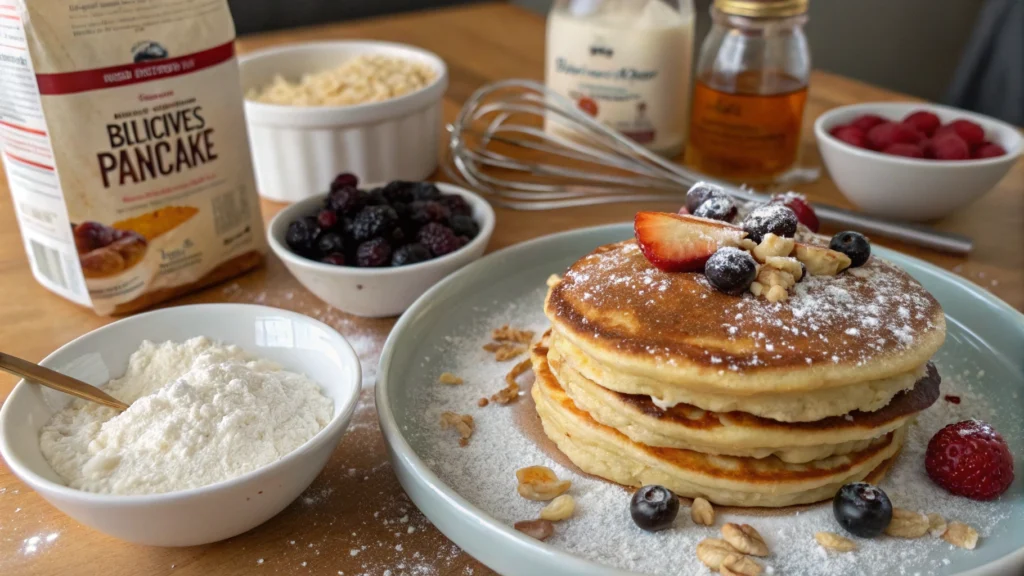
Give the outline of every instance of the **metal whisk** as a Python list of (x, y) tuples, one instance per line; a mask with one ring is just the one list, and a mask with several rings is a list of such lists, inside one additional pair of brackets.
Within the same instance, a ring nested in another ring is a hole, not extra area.
[[(511, 79), (492, 83), (477, 90), (466, 102), (455, 121), (447, 126), (450, 136), (449, 146), (442, 166), (451, 179), (491, 196), (495, 205), (520, 210), (543, 210), (617, 202), (682, 200), (689, 188), (699, 180), (721, 185), (734, 198), (747, 202), (765, 202), (768, 196), (704, 176), (661, 158), (582, 112), (569, 100), (533, 80)], [(889, 221), (826, 205), (813, 204), (819, 219), (825, 223), (900, 240), (912, 244), (955, 253), (968, 253), (973, 248), (971, 239), (911, 224)], [(544, 130), (544, 118), (557, 123), (558, 131)]]

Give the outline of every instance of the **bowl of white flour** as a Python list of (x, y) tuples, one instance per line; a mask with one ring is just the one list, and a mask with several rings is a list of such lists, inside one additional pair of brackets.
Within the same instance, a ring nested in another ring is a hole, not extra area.
[(296, 498), (324, 468), (353, 415), (361, 384), (358, 357), (344, 338), (327, 325), (297, 313), (260, 306), (233, 304), (211, 304), (169, 308), (124, 319), (79, 337), (47, 357), (41, 364), (100, 387), (131, 406), (122, 413), (26, 382), (19, 383), (0, 410), (0, 452), (13, 472), (54, 506), (84, 524), (126, 541), (160, 546), (187, 546), (219, 541), (251, 529), (277, 514)]

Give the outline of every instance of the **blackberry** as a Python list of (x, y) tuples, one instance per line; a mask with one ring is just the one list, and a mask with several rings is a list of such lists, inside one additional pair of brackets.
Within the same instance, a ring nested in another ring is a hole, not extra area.
[(727, 222), (732, 222), (737, 214), (737, 207), (729, 197), (725, 196), (712, 196), (705, 201), (692, 212), (694, 216)]
[(422, 225), (431, 222), (436, 222), (445, 223), (451, 216), (451, 212), (448, 208), (438, 201), (415, 201), (409, 205), (410, 210), (409, 217), (412, 222), (418, 225)]
[(336, 232), (328, 232), (322, 234), (317, 241), (317, 246), (320, 252), (321, 253), (327, 255), (333, 253), (343, 253), (345, 248), (344, 241), (342, 235)]
[(305, 217), (291, 222), (288, 226), (285, 237), (286, 242), (289, 247), (298, 254), (303, 255), (310, 255), (314, 253), (315, 249), (315, 243), (319, 235), (321, 230), (316, 218), (312, 217)]
[(738, 295), (747, 289), (754, 280), (757, 274), (757, 264), (753, 258), (748, 252), (732, 247), (724, 247), (715, 252), (707, 261), (705, 265), (705, 274), (710, 283), (718, 290), (727, 294)]
[(418, 233), (418, 241), (428, 248), (434, 256), (440, 256), (453, 252), (461, 247), (461, 243), (451, 229), (438, 223), (432, 222), (423, 226)]
[(391, 266), (400, 266), (418, 263), (431, 259), (431, 253), (424, 245), (417, 243), (412, 243), (401, 247), (394, 251), (391, 261)]
[(321, 259), (321, 262), (328, 264), (339, 266), (345, 265), (346, 258), (343, 253), (332, 253), (328, 254)]
[(332, 181), (330, 187), (331, 192), (342, 188), (356, 188), (358, 185), (358, 179), (354, 174), (348, 173), (339, 173)]
[(385, 238), (390, 243), (392, 247), (398, 247), (407, 244), (413, 236), (407, 234), (401, 226), (396, 226)]
[(375, 237), (387, 236), (397, 225), (397, 214), (394, 209), (389, 206), (366, 206), (356, 216), (352, 224), (351, 237), (358, 242), (363, 242)]
[(363, 267), (375, 267), (386, 266), (390, 261), (392, 253), (391, 247), (384, 238), (375, 238), (359, 245), (356, 256), (358, 266)]
[(389, 203), (382, 193), (382, 188), (377, 188), (364, 193), (365, 202), (367, 206), (373, 206), (388, 205)]
[(798, 220), (793, 210), (783, 204), (771, 203), (754, 208), (743, 220), (742, 227), (752, 241), (759, 243), (768, 232), (781, 237), (793, 237), (797, 231)]
[(870, 258), (871, 252), (871, 248), (869, 240), (863, 235), (857, 232), (851, 231), (846, 231), (835, 234), (830, 242), (829, 248), (842, 253), (849, 257), (851, 261), (851, 267), (858, 267), (863, 265)]
[(365, 206), (366, 200), (362, 192), (355, 188), (351, 187), (346, 187), (330, 191), (326, 200), (326, 207), (335, 211), (340, 215), (349, 215), (357, 213)]
[(450, 219), (449, 223), (452, 230), (456, 235), (464, 236), (470, 239), (474, 238), (479, 232), (479, 226), (475, 220), (470, 216), (464, 215), (453, 215)]
[(409, 203), (414, 200), (412, 190), (413, 183), (405, 181), (396, 180), (388, 183), (382, 189), (382, 194), (385, 199), (392, 204), (397, 203)]
[(461, 196), (454, 194), (444, 194), (439, 201), (447, 207), (448, 207), (452, 215), (459, 215), (472, 216), (472, 208), (468, 202)]
[(713, 197), (720, 196), (724, 198), (725, 194), (722, 188), (716, 185), (703, 182), (699, 182), (690, 188), (686, 195), (685, 206), (686, 210), (691, 214), (695, 214), (695, 211), (705, 202)]
[(337, 214), (334, 210), (327, 208), (320, 210), (317, 214), (317, 219), (318, 223), (322, 229), (331, 229), (337, 224), (338, 218)]
[(415, 200), (439, 200), (442, 196), (440, 191), (435, 184), (428, 182), (415, 182), (410, 185), (414, 201)]

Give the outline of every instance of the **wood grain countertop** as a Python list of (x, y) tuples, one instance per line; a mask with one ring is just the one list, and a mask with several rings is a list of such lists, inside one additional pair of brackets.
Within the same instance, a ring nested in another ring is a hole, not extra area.
[[(223, 284), (172, 302), (168, 306), (204, 302), (244, 302), (265, 304), (298, 311), (327, 322), (349, 338), (360, 354), (367, 380), (352, 426), (324, 472), (300, 498), (274, 519), (245, 534), (213, 545), (167, 550), (124, 543), (81, 526), (54, 509), (0, 464), (0, 574), (105, 574), (111, 576), (147, 574), (218, 575), (264, 574), (361, 575), (489, 574), (489, 570), (464, 553), (431, 526), (405, 496), (392, 471), (377, 424), (372, 389), (381, 345), (394, 321), (360, 319), (333, 310), (305, 291), (273, 256), (264, 268)], [(478, 5), (271, 33), (239, 39), (240, 53), (276, 44), (335, 39), (378, 39), (412, 44), (438, 53), (449, 65), (450, 83), (444, 104), (445, 119), (450, 121), (473, 90), (491, 81), (513, 77), (543, 79), (544, 18), (503, 3)], [(1024, 163), (1022, 159), (992, 192), (935, 227), (973, 237), (977, 249), (967, 258), (941, 254), (877, 239), (878, 243), (918, 256), (973, 281), (1018, 309), (1024, 309)], [(49, 293), (31, 278), (5, 179), (0, 181), (0, 350), (37, 361), (70, 340), (111, 321)], [(546, 233), (630, 219), (642, 205), (619, 204), (534, 213), (497, 210), (498, 224), (489, 248), (493, 251)], [(804, 124), (803, 163), (820, 164), (811, 129), (816, 116), (835, 106), (867, 101), (909, 99), (901, 95), (821, 71), (813, 73)], [(842, 206), (849, 205), (826, 175), (815, 183), (798, 188), (810, 198)], [(0, 398), (6, 398), (16, 380), (0, 374)], [(267, 221), (283, 206), (264, 201), (263, 214)], [(676, 204), (644, 204), (642, 208), (676, 210)]]

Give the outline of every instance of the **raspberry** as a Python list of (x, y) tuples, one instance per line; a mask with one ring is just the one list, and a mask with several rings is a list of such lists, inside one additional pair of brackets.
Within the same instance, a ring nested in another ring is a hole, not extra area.
[(337, 190), (343, 188), (356, 188), (358, 185), (358, 178), (354, 175), (350, 173), (340, 173), (332, 180), (330, 187), (330, 191)]
[(867, 144), (865, 131), (855, 126), (841, 126), (834, 129), (830, 132), (835, 138), (851, 145), (862, 148), (866, 148)]
[(896, 143), (888, 146), (880, 151), (885, 154), (901, 156), (913, 158), (923, 158), (924, 156), (923, 148), (917, 144)]
[(375, 238), (359, 245), (356, 255), (357, 263), (358, 267), (379, 267), (388, 265), (390, 261), (392, 253), (390, 244), (384, 238)]
[(454, 215), (459, 215), (472, 216), (472, 208), (466, 200), (461, 196), (454, 194), (446, 194), (441, 197), (440, 202), (449, 208), (450, 212)]
[(338, 220), (337, 213), (331, 209), (327, 208), (319, 211), (317, 215), (317, 220), (322, 229), (328, 229), (332, 228), (336, 225)]
[(985, 132), (981, 126), (971, 121), (963, 119), (958, 119), (941, 128), (947, 128), (951, 130), (963, 140), (969, 146), (974, 146), (981, 145), (985, 140)]
[(464, 236), (470, 239), (476, 236), (479, 232), (479, 226), (472, 217), (464, 215), (453, 215), (450, 220), (450, 226), (454, 234), (460, 236)]
[(968, 146), (960, 137), (952, 133), (938, 134), (925, 144), (925, 156), (940, 160), (961, 160), (968, 159), (970, 155)]
[(434, 256), (440, 256), (454, 251), (461, 247), (461, 243), (454, 233), (451, 229), (438, 223), (432, 222), (422, 227), (418, 234), (418, 238), (419, 242), (428, 248)]
[(365, 205), (365, 199), (363, 193), (353, 187), (345, 187), (330, 191), (326, 200), (326, 207), (335, 211), (341, 215), (345, 215), (354, 214), (360, 211)]
[(875, 126), (884, 123), (889, 122), (887, 119), (877, 115), (871, 114), (866, 114), (854, 119), (849, 125), (857, 128), (866, 133)]
[(968, 420), (947, 426), (935, 434), (930, 441), (926, 450), (925, 465), (929, 477), (937, 484), (951, 493), (977, 500), (993, 500), (1005, 491), (1014, 480), (1013, 459), (1006, 442), (993, 428), (984, 422), (976, 420)]
[(421, 225), (431, 222), (446, 222), (451, 216), (451, 210), (438, 201), (414, 201), (410, 206), (410, 212), (409, 217), (412, 222), (416, 224)]
[(913, 112), (905, 117), (901, 122), (913, 127), (930, 138), (940, 126), (941, 122), (938, 116), (931, 112), (921, 110)]
[(408, 244), (397, 249), (392, 256), (391, 263), (392, 266), (400, 266), (418, 263), (431, 259), (431, 253), (426, 247), (418, 243), (412, 244)]
[(351, 235), (354, 240), (361, 242), (376, 237), (388, 235), (395, 227), (397, 223), (397, 214), (394, 209), (389, 206), (368, 206), (357, 214), (352, 224)]
[(885, 123), (879, 124), (869, 130), (866, 135), (866, 139), (869, 147), (875, 150), (882, 150), (893, 144), (899, 143), (918, 144), (924, 137), (912, 127), (904, 124), (900, 124), (889, 122)]
[(973, 159), (991, 158), (1005, 155), (1006, 151), (1002, 146), (992, 143), (983, 143), (982, 145), (975, 149), (971, 156)]
[(777, 195), (772, 198), (772, 203), (781, 203), (790, 208), (795, 214), (799, 223), (802, 224), (816, 234), (820, 228), (820, 222), (814, 210), (802, 195), (791, 192), (785, 194)]

